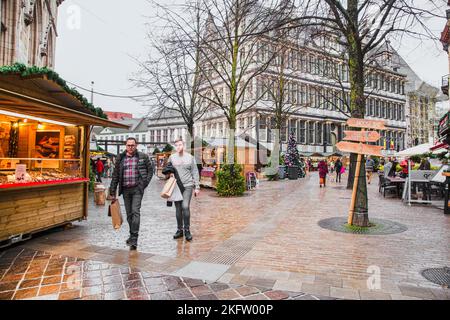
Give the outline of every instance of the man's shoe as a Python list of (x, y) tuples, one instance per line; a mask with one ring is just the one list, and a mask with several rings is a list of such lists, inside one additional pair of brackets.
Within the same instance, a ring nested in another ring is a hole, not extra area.
[(174, 234), (173, 238), (175, 239), (179, 239), (182, 238), (184, 234), (183, 231), (184, 230), (176, 230), (178, 231)]
[(187, 241), (191, 241), (193, 237), (192, 236), (189, 230), (185, 230), (184, 236), (185, 234), (185, 238)]
[(131, 246), (131, 238), (128, 238), (126, 241), (126, 245), (129, 246)]
[(130, 245), (130, 251), (136, 251), (137, 249), (137, 245)]

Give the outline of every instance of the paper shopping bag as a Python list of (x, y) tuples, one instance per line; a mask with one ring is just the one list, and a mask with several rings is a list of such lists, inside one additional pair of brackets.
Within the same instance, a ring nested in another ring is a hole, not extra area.
[(120, 204), (118, 200), (115, 200), (110, 204), (109, 209), (108, 215), (111, 216), (112, 220), (112, 224), (115, 230), (121, 229), (120, 228), (123, 222), (122, 214), (121, 213)]
[(176, 183), (176, 179), (174, 177), (170, 177), (165, 184), (161, 193), (161, 197), (165, 199), (166, 199), (170, 198), (175, 188)]

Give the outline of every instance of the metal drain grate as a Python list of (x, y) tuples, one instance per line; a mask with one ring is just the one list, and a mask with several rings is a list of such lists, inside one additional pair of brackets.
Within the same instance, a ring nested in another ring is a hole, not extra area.
[(449, 287), (450, 287), (450, 268), (448, 267), (444, 267), (442, 268), (432, 268), (426, 269), (421, 272), (421, 275), (429, 281), (442, 286)]

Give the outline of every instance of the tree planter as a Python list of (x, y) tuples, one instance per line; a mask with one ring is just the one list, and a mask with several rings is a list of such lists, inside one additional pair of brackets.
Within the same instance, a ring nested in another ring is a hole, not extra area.
[(286, 178), (286, 166), (279, 166), (278, 175), (280, 180), (282, 180)]
[(289, 180), (298, 180), (299, 176), (299, 167), (297, 166), (292, 166), (288, 167), (288, 174)]

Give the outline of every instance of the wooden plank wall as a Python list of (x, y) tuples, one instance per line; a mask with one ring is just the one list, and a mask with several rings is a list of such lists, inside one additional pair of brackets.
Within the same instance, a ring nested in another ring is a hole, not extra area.
[(58, 186), (23, 190), (4, 190), (0, 192), (0, 241), (5, 240), (14, 235), (30, 233), (64, 223), (80, 219), (84, 217), (85, 191), (85, 184), (75, 184), (73, 185), (62, 185)]

